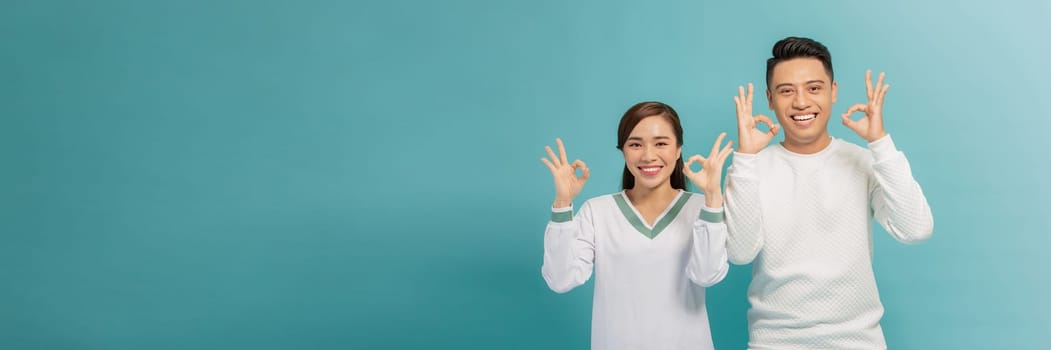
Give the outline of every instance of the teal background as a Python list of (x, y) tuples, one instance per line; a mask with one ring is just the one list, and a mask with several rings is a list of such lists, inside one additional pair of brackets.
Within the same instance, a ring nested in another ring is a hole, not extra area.
[[(673, 105), (684, 119), (686, 154), (704, 151), (719, 131), (735, 132), (732, 98), (738, 84), (762, 83), (771, 44), (787, 35), (813, 36), (831, 48), (840, 91), (836, 112), (864, 99), (864, 69), (888, 72), (886, 127), (909, 159), (934, 211), (936, 227), (933, 239), (917, 247), (901, 245), (877, 228), (875, 267), (886, 314), (882, 323), (891, 349), (1040, 348), (1051, 325), (1048, 186), (1049, 70), (1051, 4), (1027, 1), (915, 4), (910, 1), (752, 3), (673, 1), (355, 1), (193, 1), (5, 1), (0, 18), (0, 349), (414, 349), (584, 349), (589, 345), (591, 282), (563, 296), (548, 291), (540, 275), (543, 230), (553, 191), (541, 148), (562, 136), (572, 157), (587, 161), (594, 175), (579, 199), (617, 190), (622, 160), (614, 147), (617, 118), (636, 101), (659, 100)], [(726, 280), (708, 291), (712, 330), (719, 349), (745, 347), (748, 266), (734, 266)], [(860, 139), (835, 122), (831, 134), (858, 143)]]

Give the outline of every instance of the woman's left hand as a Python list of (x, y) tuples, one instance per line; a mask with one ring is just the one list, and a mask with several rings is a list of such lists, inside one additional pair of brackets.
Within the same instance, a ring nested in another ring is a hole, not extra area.
[[(722, 142), (726, 135), (726, 132), (720, 134), (714, 144), (707, 158), (700, 155), (694, 155), (689, 158), (684, 165), (683, 171), (686, 177), (701, 191), (705, 194), (705, 198), (706, 206), (713, 208), (722, 208), (722, 197), (721, 182), (724, 162), (732, 152), (732, 140), (720, 149)], [(701, 165), (701, 171), (694, 172), (690, 167), (695, 161)]]

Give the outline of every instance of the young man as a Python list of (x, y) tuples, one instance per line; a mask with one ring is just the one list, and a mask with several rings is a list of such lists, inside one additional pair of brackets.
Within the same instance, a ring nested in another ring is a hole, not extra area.
[[(927, 240), (933, 232), (933, 217), (920, 187), (914, 179), (908, 162), (883, 128), (882, 105), (889, 86), (884, 85), (882, 72), (873, 88), (870, 71), (866, 73), (868, 103), (851, 106), (840, 118), (844, 124), (868, 142), (868, 149), (830, 137), (827, 128), (837, 91), (830, 54), (825, 46), (808, 38), (788, 37), (776, 43), (767, 65), (767, 99), (780, 124), (776, 125), (766, 116), (752, 114), (753, 87), (740, 88), (736, 97), (739, 136), (739, 146), (727, 175), (726, 210), (729, 260), (737, 265), (753, 262), (753, 279), (749, 288), (749, 349), (813, 349), (886, 348), (880, 322), (883, 312), (872, 267), (872, 217), (896, 239), (907, 244)], [(784, 141), (774, 146), (766, 147), (781, 128), (785, 131)], [(849, 119), (854, 111), (866, 114), (859, 120)], [(771, 128), (765, 133), (755, 127), (760, 122)]]

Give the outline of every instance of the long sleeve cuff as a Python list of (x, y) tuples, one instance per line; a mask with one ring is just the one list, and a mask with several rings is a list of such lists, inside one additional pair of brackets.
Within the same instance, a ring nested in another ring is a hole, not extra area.
[(719, 223), (724, 221), (724, 213), (723, 208), (711, 208), (704, 206), (699, 215), (699, 218), (704, 221), (711, 223)]
[(551, 208), (551, 221), (557, 223), (567, 222), (572, 221), (573, 213), (573, 209), (572, 205), (567, 207), (559, 208)]
[(879, 139), (868, 144), (869, 148), (872, 152), (876, 163), (881, 163), (889, 160), (895, 157), (900, 153), (897, 149), (889, 133)]

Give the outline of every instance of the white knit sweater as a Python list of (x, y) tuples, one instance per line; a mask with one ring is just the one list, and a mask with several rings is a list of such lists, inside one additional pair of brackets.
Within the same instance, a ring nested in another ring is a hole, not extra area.
[(888, 135), (868, 145), (870, 150), (836, 139), (824, 150), (810, 155), (795, 154), (778, 145), (768, 147), (757, 154), (736, 154), (727, 175), (726, 208), (729, 260), (737, 265), (754, 261), (753, 278), (747, 294), (752, 307), (748, 312), (751, 349), (865, 349), (886, 347), (880, 323), (883, 312), (872, 267), (872, 217), (898, 240), (907, 243), (917, 243), (929, 239), (933, 230), (933, 217), (921, 189), (912, 176), (909, 164)]
[(550, 288), (559, 293), (568, 292), (588, 280), (594, 271), (595, 279), (592, 324), (592, 350), (680, 349), (713, 349), (705, 300), (705, 288), (721, 281), (728, 271), (726, 248), (726, 226), (723, 219), (723, 208), (705, 208), (703, 194), (681, 192), (653, 225), (647, 224), (623, 192), (593, 198), (584, 203), (575, 217), (569, 208), (554, 210), (545, 231), (542, 275)]

